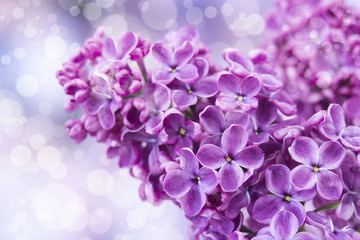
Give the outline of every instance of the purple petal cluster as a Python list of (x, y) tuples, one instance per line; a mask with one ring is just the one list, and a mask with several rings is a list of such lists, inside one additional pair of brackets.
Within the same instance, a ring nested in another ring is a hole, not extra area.
[[(67, 121), (66, 126), (68, 135), (78, 143), (90, 135), (108, 146), (107, 154), (109, 158), (115, 158), (121, 168), (128, 168), (132, 176), (142, 181), (139, 191), (141, 199), (157, 204), (164, 200), (173, 201), (191, 222), (189, 237), (195, 240), (269, 240), (360, 239), (360, 160), (360, 86), (357, 79), (359, 18), (338, 1), (277, 1), (278, 13), (268, 18), (270, 45), (267, 50), (254, 50), (246, 54), (234, 49), (225, 49), (223, 55), (227, 66), (219, 66), (212, 60), (209, 48), (201, 42), (195, 28), (184, 28), (167, 34), (163, 40), (153, 43), (131, 32), (126, 33), (118, 39), (108, 38), (101, 29), (63, 65), (63, 69), (58, 71), (57, 77), (67, 96), (65, 110), (81, 117)], [(157, 62), (153, 69), (146, 68), (145, 62), (149, 56)]]

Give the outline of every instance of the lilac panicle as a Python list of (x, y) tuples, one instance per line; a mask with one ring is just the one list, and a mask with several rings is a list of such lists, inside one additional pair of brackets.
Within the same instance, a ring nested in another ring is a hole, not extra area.
[[(66, 121), (66, 132), (77, 144), (89, 136), (108, 146), (107, 156), (118, 161), (119, 167), (129, 169), (130, 175), (141, 181), (139, 192), (141, 199), (157, 205), (164, 200), (172, 200), (192, 223), (188, 236), (194, 240), (267, 240), (359, 239), (359, 197), (360, 103), (359, 65), (360, 61), (360, 16), (353, 8), (349, 8), (340, 1), (310, 0), (293, 1), (286, 0), (275, 3), (278, 11), (269, 18), (267, 31), (269, 37), (264, 49), (253, 50), (246, 54), (231, 48), (224, 50), (223, 55), (227, 66), (218, 66), (211, 57), (210, 48), (200, 41), (200, 36), (194, 28), (184, 28), (166, 34), (164, 39), (154, 43), (130, 31), (115, 39), (106, 36), (102, 27), (66, 62), (56, 75), (66, 95), (65, 110), (80, 118)], [(152, 69), (145, 65), (149, 52), (158, 65)]]

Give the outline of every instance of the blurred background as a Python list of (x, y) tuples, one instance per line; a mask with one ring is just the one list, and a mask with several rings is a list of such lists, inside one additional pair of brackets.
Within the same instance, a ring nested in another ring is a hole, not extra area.
[(119, 169), (116, 161), (107, 159), (105, 153), (106, 147), (89, 138), (80, 144), (76, 144), (68, 138), (63, 125), (65, 121), (75, 117), (63, 111), (64, 94), (55, 77), (55, 73), (66, 59), (90, 37), (99, 26), (105, 26), (106, 32), (109, 36), (118, 37), (124, 32), (133, 31), (154, 41), (161, 40), (166, 32), (185, 26), (195, 26), (199, 31), (201, 40), (210, 46), (217, 61), (222, 63), (221, 52), (225, 47), (235, 47), (246, 52), (262, 43), (265, 24), (265, 13), (273, 7), (273, 0), (178, 0), (36, 0), (0, 0), (0, 214), (0, 240), (7, 240), (137, 240), (147, 239), (152, 240), (187, 240), (187, 229), (189, 222), (172, 202), (164, 202), (159, 207), (141, 201), (138, 195), (139, 182), (130, 177), (126, 169)]

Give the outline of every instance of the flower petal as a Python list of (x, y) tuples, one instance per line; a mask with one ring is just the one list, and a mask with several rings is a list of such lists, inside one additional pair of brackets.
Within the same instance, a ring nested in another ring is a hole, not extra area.
[(311, 167), (303, 165), (300, 165), (292, 169), (290, 174), (292, 183), (298, 188), (301, 189), (310, 189), (314, 187), (316, 183), (317, 177), (317, 173), (313, 171), (313, 169)]
[(268, 167), (265, 172), (265, 176), (267, 189), (271, 192), (280, 196), (284, 196), (285, 194), (289, 194), (291, 185), (290, 182), (290, 170), (284, 165), (276, 164)]
[(197, 95), (204, 98), (208, 98), (215, 95), (218, 91), (218, 89), (216, 83), (216, 78), (212, 76), (208, 77), (206, 77), (199, 80), (192, 84), (192, 87), (194, 91), (196, 94)]
[(217, 134), (221, 133), (224, 127), (224, 116), (221, 110), (215, 106), (209, 105), (211, 106), (208, 106), (201, 112), (199, 117), (201, 126), (207, 133), (213, 134)]
[(190, 95), (187, 91), (183, 90), (173, 90), (172, 94), (172, 98), (174, 105), (174, 107), (181, 109), (179, 110), (184, 110), (187, 108), (192, 105), (195, 105), (197, 101), (197, 97), (194, 93), (190, 93)]
[(346, 150), (342, 147), (340, 143), (336, 142), (329, 141), (322, 144), (319, 149), (318, 157), (318, 161), (319, 167), (329, 169), (335, 169), (339, 167), (342, 163), (345, 158), (346, 154)]
[(240, 210), (248, 205), (248, 196), (246, 192), (247, 191), (245, 191), (234, 194), (233, 196), (232, 196), (227, 208), (226, 208), (225, 212), (225, 216), (231, 219), (232, 219), (236, 218), (239, 213), (240, 215)]
[(305, 209), (303, 205), (299, 202), (293, 199), (291, 201), (285, 204), (284, 205), (285, 210), (286, 210), (293, 213), (296, 217), (298, 221), (298, 225), (301, 226), (302, 226), (305, 220), (306, 216)]
[(232, 158), (234, 158), (237, 153), (238, 153), (246, 146), (248, 139), (247, 131), (240, 125), (234, 125), (236, 124), (232, 125), (224, 131), (224, 132), (221, 139), (222, 147), (227, 154)]
[(241, 83), (241, 93), (246, 96), (248, 97), (252, 97), (256, 96), (259, 92), (261, 88), (261, 84), (259, 80), (253, 76), (248, 76), (244, 78)]
[(193, 184), (189, 191), (181, 198), (180, 199), (181, 207), (185, 213), (186, 215), (193, 216), (197, 215), (201, 210), (205, 204), (206, 202), (206, 194), (201, 190), (199, 185), (197, 184)]
[(231, 49), (229, 50), (225, 50), (225, 51), (224, 55), (226, 60), (230, 63), (231, 67), (231, 71), (235, 74), (241, 77), (245, 77), (245, 76), (249, 75), (253, 68), (253, 64), (249, 57), (244, 53), (240, 52), (236, 50)]
[(212, 193), (218, 184), (219, 182), (218, 172), (212, 169), (206, 167), (202, 167), (200, 170), (199, 175), (200, 178), (199, 183), (201, 187), (204, 191), (206, 193)]
[(105, 97), (98, 93), (92, 91), (89, 95), (87, 99), (83, 104), (83, 107), (85, 111), (91, 115), (98, 113), (102, 106), (106, 104), (108, 100)]
[(137, 44), (137, 38), (133, 32), (127, 32), (120, 37), (117, 42), (117, 51), (118, 59), (122, 59), (131, 52), (133, 51)]
[(228, 95), (236, 97), (241, 93), (240, 80), (240, 79), (232, 74), (228, 73), (224, 73), (220, 75), (217, 82), (219, 90), (225, 94)]
[(289, 152), (291, 156), (295, 161), (306, 164), (307, 165), (312, 166), (312, 164), (317, 164), (316, 159), (317, 153), (319, 148), (316, 142), (312, 139), (308, 137), (298, 136), (300, 137), (297, 137), (289, 148)]
[(242, 151), (235, 155), (234, 160), (237, 163), (242, 167), (249, 169), (255, 169), (260, 168), (264, 161), (264, 152), (258, 147), (254, 146), (245, 147)]
[(319, 172), (317, 187), (318, 193), (324, 198), (328, 200), (336, 200), (340, 198), (343, 188), (341, 180), (341, 178), (336, 174), (327, 170), (324, 170)]
[(337, 104), (331, 104), (328, 109), (328, 114), (333, 124), (334, 128), (338, 134), (346, 127), (344, 110), (343, 110), (341, 106)]
[(336, 215), (340, 218), (345, 220), (349, 220), (352, 216), (354, 212), (353, 199), (349, 193), (345, 193), (347, 194), (344, 194), (336, 210)]
[(235, 163), (225, 163), (221, 168), (219, 173), (220, 177), (220, 185), (223, 191), (228, 192), (234, 191), (240, 187), (244, 181), (244, 174), (242, 169)]
[(216, 102), (216, 106), (218, 106), (221, 110), (226, 111), (231, 111), (238, 107), (239, 103), (238, 105), (237, 97), (233, 96), (229, 96), (221, 94), (217, 97)]
[(105, 58), (110, 59), (117, 59), (117, 51), (115, 46), (115, 42), (113, 38), (107, 38), (104, 43), (103, 48), (103, 49), (102, 53)]
[(203, 144), (198, 151), (197, 156), (201, 164), (205, 166), (209, 167), (213, 169), (216, 169), (220, 167), (226, 162), (225, 159), (227, 155), (226, 154), (221, 148), (212, 144)]
[(180, 197), (184, 196), (189, 190), (194, 183), (193, 179), (188, 174), (183, 171), (179, 170), (175, 170), (167, 174), (164, 180), (164, 191), (171, 197), (177, 198)]
[(168, 109), (171, 103), (171, 97), (170, 99), (171, 94), (170, 89), (165, 86), (165, 85), (164, 85), (161, 84), (157, 85), (153, 93), (154, 101), (157, 109), (162, 111)]
[(238, 124), (242, 126), (246, 129), (247, 129), (250, 123), (250, 119), (249, 115), (239, 111), (230, 111), (232, 112), (227, 112), (225, 116), (225, 121), (227, 126), (229, 126), (233, 124)]
[(360, 127), (356, 126), (348, 126), (343, 132), (340, 139), (341, 139), (341, 142), (347, 147), (354, 151), (360, 151)]
[(163, 42), (158, 42), (154, 44), (151, 50), (152, 52), (153, 57), (159, 62), (166, 66), (168, 66), (172, 65), (173, 54), (171, 50), (167, 44)]
[(191, 63), (197, 67), (198, 75), (199, 75), (199, 79), (203, 78), (208, 73), (209, 69), (209, 65), (207, 60), (201, 57), (197, 57), (197, 58), (192, 59)]
[(195, 178), (198, 176), (199, 172), (199, 163), (197, 158), (194, 154), (192, 150), (189, 148), (184, 148), (179, 151), (180, 163), (181, 168), (187, 173), (191, 176)]
[(294, 190), (293, 188), (290, 194), (291, 196), (292, 194), (292, 198), (300, 202), (306, 202), (311, 200), (315, 197), (317, 193), (317, 189), (315, 185), (314, 184), (313, 188), (304, 190)]
[(307, 232), (300, 232), (296, 234), (291, 240), (318, 240), (318, 237), (311, 233)]
[(152, 77), (153, 82), (157, 84), (163, 84), (167, 85), (168, 84), (174, 80), (174, 73), (167, 68), (160, 68), (155, 70), (154, 71)]
[(252, 217), (257, 221), (264, 224), (269, 224), (272, 217), (284, 207), (284, 202), (282, 198), (278, 196), (270, 195), (265, 195), (267, 196), (263, 196), (256, 200), (256, 201), (253, 206), (253, 215)]
[(229, 219), (217, 213), (216, 213), (210, 218), (210, 222), (211, 224), (216, 230), (217, 231), (222, 234), (228, 235), (233, 232), (234, 228), (234, 223)]
[(280, 240), (285, 240), (292, 239), (292, 237), (296, 234), (299, 227), (298, 222), (296, 217), (293, 213), (286, 211), (281, 211), (276, 214), (272, 219), (270, 225), (270, 231), (275, 238), (275, 239)]
[(268, 101), (264, 99), (260, 99), (258, 103), (258, 108), (256, 109), (255, 116), (258, 127), (265, 126), (266, 126), (272, 123), (277, 118), (278, 114), (276, 106), (271, 102)]
[(183, 82), (188, 83), (192, 83), (198, 76), (197, 69), (194, 65), (190, 64), (187, 64), (183, 66), (178, 68), (177, 68), (174, 74), (177, 79)]
[(181, 46), (181, 47), (175, 50), (174, 57), (174, 62), (175, 66), (183, 66), (188, 63), (193, 56), (194, 54), (194, 49), (191, 43), (187, 41)]
[(105, 129), (106, 130), (108, 130), (114, 127), (116, 119), (115, 118), (115, 114), (111, 111), (110, 104), (105, 104), (100, 110), (98, 114), (99, 124), (100, 122), (101, 127)]
[(260, 79), (261, 77), (263, 87), (268, 90), (274, 92), (279, 89), (283, 86), (282, 82), (276, 78), (272, 75), (268, 74), (261, 74)]

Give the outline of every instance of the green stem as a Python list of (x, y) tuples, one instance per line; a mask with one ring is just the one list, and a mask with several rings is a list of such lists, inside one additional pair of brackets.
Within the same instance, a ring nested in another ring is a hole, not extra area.
[(337, 201), (330, 203), (323, 206), (314, 210), (314, 212), (317, 212), (325, 210), (333, 209), (337, 208), (337, 207), (340, 202), (341, 201)]
[(141, 59), (137, 60), (137, 63), (140, 69), (145, 82), (148, 80), (148, 76), (145, 65), (142, 57)]

